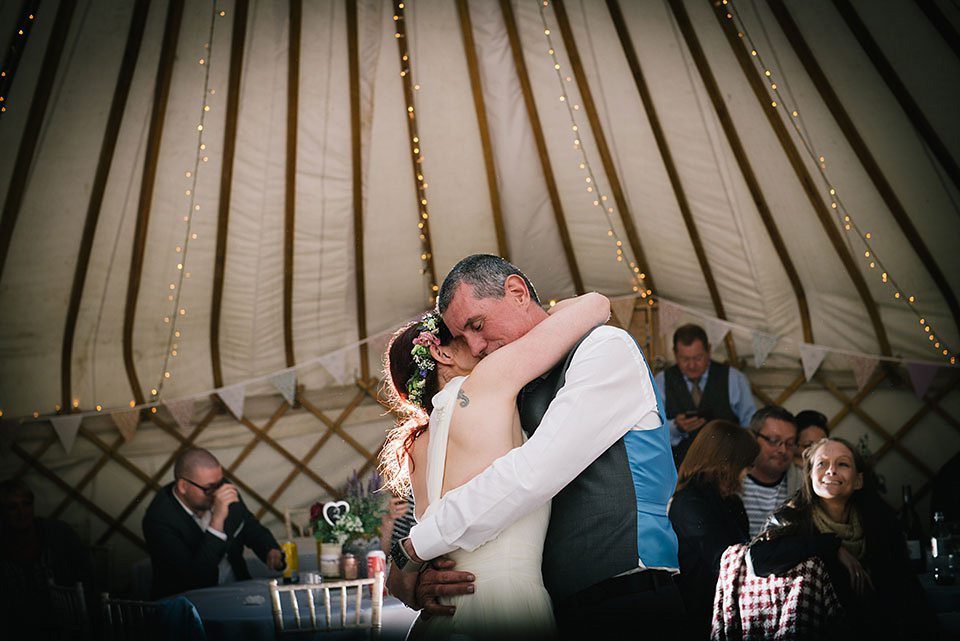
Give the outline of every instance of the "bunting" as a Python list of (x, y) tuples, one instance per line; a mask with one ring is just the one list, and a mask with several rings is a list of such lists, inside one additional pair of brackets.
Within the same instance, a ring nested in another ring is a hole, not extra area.
[(294, 405), (296, 392), (296, 370), (292, 367), (273, 374), (268, 378), (271, 383), (280, 393), (289, 405)]
[(864, 386), (868, 383), (871, 377), (878, 366), (879, 360), (873, 357), (857, 355), (854, 355), (849, 357), (858, 391), (862, 390)]
[(823, 361), (828, 351), (826, 348), (820, 346), (807, 343), (800, 343), (799, 348), (805, 379), (809, 382), (812, 378)]
[(906, 365), (916, 396), (922, 400), (928, 389), (939, 367), (935, 365), (916, 363), (907, 363)]
[(140, 410), (135, 409), (129, 410), (121, 410), (110, 413), (110, 417), (125, 441), (129, 442), (133, 437), (136, 431), (140, 421)]
[(627, 297), (614, 300), (610, 300), (610, 304), (613, 316), (622, 328), (628, 328), (632, 319), (636, 301), (635, 297)]
[[(193, 423), (194, 398), (185, 398), (165, 402), (164, 404), (167, 408), (180, 428), (184, 430), (188, 429)], [(240, 405), (242, 412), (242, 399)], [(238, 418), (242, 414), (237, 414)]]
[(69, 414), (63, 415), (52, 416), (48, 418), (54, 429), (65, 451), (69, 455), (74, 444), (76, 436), (83, 418), (83, 414)]
[(320, 358), (319, 362), (337, 382), (339, 385), (343, 385), (345, 380), (346, 358), (346, 351), (341, 349), (330, 353)]
[(752, 333), (752, 345), (756, 369), (762, 367), (770, 353), (773, 349), (779, 340), (777, 336), (762, 332), (756, 331)]
[(659, 304), (659, 311), (660, 333), (668, 343), (684, 312), (681, 307), (670, 301), (664, 299), (660, 299)]
[(705, 330), (707, 334), (708, 341), (712, 347), (719, 345), (724, 339), (730, 330), (730, 324), (720, 319), (714, 318), (707, 318)]
[(243, 414), (245, 397), (245, 387), (242, 383), (217, 390), (218, 395), (232, 414), (238, 419), (242, 418)]

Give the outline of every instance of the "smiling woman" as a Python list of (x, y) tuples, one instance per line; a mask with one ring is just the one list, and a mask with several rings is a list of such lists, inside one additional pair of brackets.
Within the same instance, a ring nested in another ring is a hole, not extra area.
[(844, 608), (844, 624), (853, 638), (881, 638), (886, 639), (935, 638), (935, 622), (916, 577), (911, 571), (904, 541), (891, 510), (876, 492), (866, 461), (850, 443), (840, 438), (825, 438), (812, 445), (804, 454), (804, 485), (798, 493), (774, 513), (766, 529), (758, 535), (749, 548), (757, 575), (783, 575), (808, 557), (819, 557), (824, 561), (831, 581)]

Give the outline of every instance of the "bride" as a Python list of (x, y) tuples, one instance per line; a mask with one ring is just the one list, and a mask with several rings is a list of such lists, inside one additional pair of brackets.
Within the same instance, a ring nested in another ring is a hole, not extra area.
[[(548, 318), (521, 337), (480, 360), (472, 355), (463, 339), (453, 337), (435, 310), (395, 333), (385, 355), (386, 388), (401, 419), (389, 435), (380, 459), (388, 486), (402, 495), (412, 489), (418, 519), (504, 454), (525, 442), (516, 407), (516, 396), (526, 383), (552, 369), (590, 329), (608, 320), (610, 308), (608, 299), (600, 294), (590, 293), (555, 304)], [(543, 585), (540, 566), (550, 507), (549, 502), (503, 531), (499, 536), (472, 551), (458, 550), (450, 555), (459, 570), (475, 574), (475, 594), (451, 597), (448, 603), (456, 608), (453, 615), (417, 619), (408, 639), (445, 639), (454, 635), (477, 639), (548, 639), (557, 636), (550, 599)]]

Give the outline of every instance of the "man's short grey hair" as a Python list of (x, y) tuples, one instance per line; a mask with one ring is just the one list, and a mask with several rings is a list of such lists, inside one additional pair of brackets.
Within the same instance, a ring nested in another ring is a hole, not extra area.
[(176, 479), (185, 478), (198, 468), (205, 468), (207, 469), (220, 467), (220, 463), (208, 450), (200, 448), (189, 448), (180, 454), (175, 462), (174, 471), (174, 476)]
[(515, 266), (501, 257), (489, 254), (476, 254), (467, 257), (458, 262), (446, 276), (439, 291), (438, 302), (438, 309), (441, 314), (445, 313), (452, 301), (455, 292), (462, 283), (470, 284), (473, 288), (475, 297), (501, 299), (504, 295), (504, 284), (509, 275), (517, 275), (523, 278), (533, 301), (539, 305), (540, 302), (533, 285), (526, 275)]
[(758, 433), (767, 419), (773, 419), (783, 421), (791, 424), (796, 428), (797, 423), (794, 415), (783, 407), (778, 405), (767, 405), (756, 411), (752, 417), (749, 426), (751, 431)]

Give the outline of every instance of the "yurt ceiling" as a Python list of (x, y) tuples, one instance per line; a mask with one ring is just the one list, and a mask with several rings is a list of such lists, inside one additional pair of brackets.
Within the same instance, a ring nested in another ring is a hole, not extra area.
[(544, 302), (595, 289), (614, 299), (613, 322), (632, 330), (657, 365), (670, 358), (669, 331), (681, 321), (707, 327), (716, 356), (748, 369), (758, 401), (822, 409), (848, 438), (866, 436), (890, 485), (928, 486), (932, 473), (959, 448), (960, 252), (960, 8), (954, 0), (407, 0), (130, 0), (0, 0), (0, 109), (0, 407), (3, 423), (3, 476), (23, 476), (39, 490), (38, 511), (86, 525), (90, 542), (120, 544), (143, 554), (138, 521), (153, 491), (171, 478), (171, 457), (192, 442), (213, 449), (263, 519), (336, 492), (349, 473), (369, 471), (391, 417), (376, 400), (383, 347), (391, 330), (430, 306), (436, 287), (457, 259), (477, 251), (503, 255), (527, 272)]

